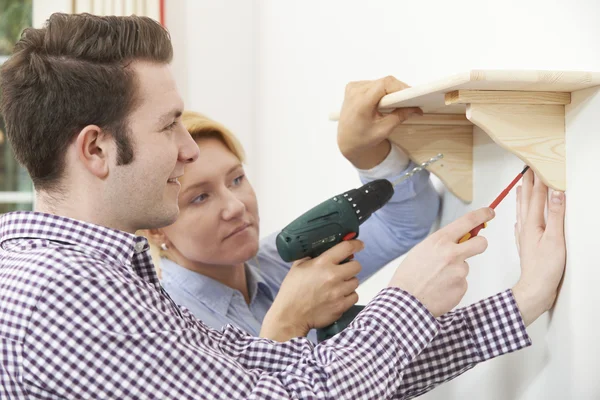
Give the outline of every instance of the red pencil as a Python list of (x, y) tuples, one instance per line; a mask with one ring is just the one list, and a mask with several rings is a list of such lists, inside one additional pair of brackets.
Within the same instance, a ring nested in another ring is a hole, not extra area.
[[(491, 204), (489, 208), (495, 209), (498, 205), (506, 196), (510, 191), (523, 176), (529, 168), (529, 166), (526, 166), (513, 180), (497, 197)], [(477, 236), (480, 230), (486, 227), (488, 225), (485, 223), (474, 228), (469, 232), (462, 237), (458, 242), (461, 243), (468, 240), (473, 237)]]

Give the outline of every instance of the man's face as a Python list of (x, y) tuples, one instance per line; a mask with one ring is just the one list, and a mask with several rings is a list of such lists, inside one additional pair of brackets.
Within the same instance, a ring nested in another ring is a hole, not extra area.
[(183, 104), (168, 66), (154, 63), (137, 62), (132, 66), (137, 75), (139, 105), (129, 117), (130, 135), (134, 153), (134, 160), (129, 165), (116, 166), (116, 159), (112, 161), (111, 174), (105, 188), (108, 201), (123, 221), (118, 222), (125, 230), (134, 231), (138, 229), (163, 227), (175, 221), (178, 214), (178, 196), (180, 185), (177, 178), (183, 175), (184, 165), (196, 159), (198, 155), (198, 147), (182, 124), (180, 117), (183, 110)]

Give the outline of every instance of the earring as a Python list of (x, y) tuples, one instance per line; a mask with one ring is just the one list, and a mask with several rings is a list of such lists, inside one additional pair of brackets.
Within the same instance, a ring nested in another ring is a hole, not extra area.
[(166, 244), (167, 243), (162, 243), (160, 247), (162, 249), (160, 250), (167, 251), (168, 249), (168, 248)]

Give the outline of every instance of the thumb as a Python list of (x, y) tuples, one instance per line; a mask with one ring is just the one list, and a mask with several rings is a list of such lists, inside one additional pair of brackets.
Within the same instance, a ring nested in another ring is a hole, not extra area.
[(565, 193), (558, 191), (553, 191), (549, 203), (546, 227), (544, 235), (551, 237), (564, 237), (564, 233), (565, 203)]
[(388, 114), (380, 118), (378, 123), (379, 129), (382, 135), (386, 137), (390, 134), (392, 130), (412, 116), (417, 115), (424, 115), (421, 109), (417, 107), (411, 107), (409, 108), (401, 108), (395, 109)]

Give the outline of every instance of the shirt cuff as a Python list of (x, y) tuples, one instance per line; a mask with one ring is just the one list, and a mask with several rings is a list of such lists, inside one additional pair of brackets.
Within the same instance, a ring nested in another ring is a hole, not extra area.
[(407, 356), (399, 367), (404, 368), (422, 352), (438, 334), (440, 324), (421, 302), (404, 290), (397, 288), (384, 288), (378, 294), (353, 321), (351, 326), (357, 329), (366, 328), (375, 329), (379, 331), (383, 330), (391, 334), (400, 349), (401, 347)]
[(363, 169), (357, 169), (361, 177), (369, 181), (379, 179), (387, 178), (398, 175), (406, 169), (410, 162), (408, 155), (401, 149), (391, 142), (391, 148), (386, 158), (379, 164), (372, 168), (367, 170)]
[(474, 339), (477, 344), (482, 361), (483, 361), (530, 346), (532, 342), (527, 333), (525, 325), (511, 290), (507, 290), (496, 295), (483, 300), (468, 308), (468, 317), (471, 322), (474, 334)]

